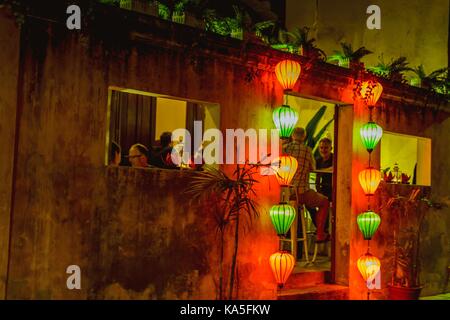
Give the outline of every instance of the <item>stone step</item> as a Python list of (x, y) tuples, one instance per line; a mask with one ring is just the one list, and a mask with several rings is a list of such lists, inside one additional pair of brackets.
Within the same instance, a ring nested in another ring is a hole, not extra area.
[(311, 287), (317, 285), (326, 283), (329, 278), (329, 272), (319, 271), (306, 271), (296, 272), (294, 271), (290, 276), (285, 284), (284, 289), (296, 289), (306, 287)]
[(331, 284), (320, 284), (315, 286), (305, 287), (293, 289), (283, 289), (279, 291), (277, 296), (277, 300), (348, 300), (348, 287), (344, 286), (337, 285)]

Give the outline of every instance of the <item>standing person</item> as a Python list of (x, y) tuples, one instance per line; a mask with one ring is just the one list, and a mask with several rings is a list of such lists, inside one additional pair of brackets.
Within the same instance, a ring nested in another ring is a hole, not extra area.
[(148, 162), (149, 155), (149, 151), (147, 147), (145, 145), (137, 143), (137, 144), (132, 145), (129, 150), (129, 153), (128, 158), (130, 162), (132, 167), (139, 167), (144, 168), (149, 167)]
[[(316, 226), (317, 230), (316, 239), (317, 243), (325, 242), (330, 240), (330, 235), (325, 232), (325, 224), (328, 216), (329, 202), (327, 197), (309, 188), (309, 175), (311, 171), (315, 170), (315, 162), (313, 158), (311, 149), (304, 144), (306, 137), (305, 129), (298, 127), (294, 129), (292, 136), (293, 141), (284, 145), (283, 146), (283, 152), (296, 158), (298, 162), (298, 167), (292, 182), (297, 189), (299, 199), (297, 200), (301, 204), (305, 204), (306, 207), (318, 207), (319, 209), (316, 218)], [(302, 228), (298, 228), (299, 231)]]

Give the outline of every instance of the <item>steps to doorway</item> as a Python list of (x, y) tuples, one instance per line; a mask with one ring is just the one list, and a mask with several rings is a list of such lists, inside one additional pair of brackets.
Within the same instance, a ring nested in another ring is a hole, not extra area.
[(309, 271), (302, 269), (298, 269), (296, 268), (287, 281), (283, 289), (279, 290), (277, 296), (277, 300), (348, 300), (348, 287), (327, 283), (330, 279), (330, 271), (317, 271), (313, 270)]

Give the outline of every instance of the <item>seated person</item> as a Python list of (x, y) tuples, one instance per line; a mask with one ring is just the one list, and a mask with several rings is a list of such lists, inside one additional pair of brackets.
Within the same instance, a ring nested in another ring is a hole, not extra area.
[(119, 166), (119, 165), (121, 161), (121, 149), (119, 145), (116, 142), (112, 141), (111, 144), (110, 148), (109, 161), (109, 165), (115, 166)]
[(173, 147), (172, 144), (172, 134), (169, 132), (163, 132), (160, 137), (160, 147), (155, 148), (153, 156), (151, 160), (151, 164), (155, 166), (160, 168), (171, 169), (179, 169), (172, 161), (171, 156)]
[[(330, 235), (325, 229), (325, 225), (327, 220), (329, 204), (327, 197), (309, 188), (309, 175), (311, 171), (315, 170), (315, 160), (313, 159), (311, 149), (305, 145), (306, 133), (305, 129), (296, 127), (294, 130), (292, 136), (292, 142), (283, 145), (283, 152), (296, 158), (298, 163), (297, 170), (291, 183), (297, 188), (299, 199), (298, 198), (299, 203), (303, 204), (307, 207), (318, 207), (319, 209), (315, 219), (317, 231), (316, 236), (316, 243), (325, 242), (330, 240)], [(302, 219), (297, 219), (300, 224)], [(297, 231), (301, 230), (300, 225)]]
[[(319, 143), (319, 152), (320, 156), (315, 159), (316, 163), (316, 170), (329, 170), (331, 173), (316, 173), (316, 188), (317, 192), (326, 196), (331, 203), (332, 199), (332, 176), (333, 162), (332, 143), (330, 139), (326, 138), (322, 138)], [(316, 226), (316, 218), (317, 208), (307, 208), (308, 211), (315, 226)], [(327, 218), (325, 229), (328, 233), (329, 226), (329, 222)]]
[(151, 167), (148, 163), (149, 154), (149, 150), (145, 145), (139, 143), (132, 145), (129, 150), (129, 153), (128, 158), (132, 167), (136, 167), (145, 168)]

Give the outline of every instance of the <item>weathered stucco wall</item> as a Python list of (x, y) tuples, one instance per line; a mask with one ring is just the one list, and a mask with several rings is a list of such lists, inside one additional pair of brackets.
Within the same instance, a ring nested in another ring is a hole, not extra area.
[[(374, 110), (374, 119), (384, 130), (403, 134), (432, 138), (432, 178), (431, 193), (427, 195), (428, 189), (423, 190), (420, 197), (425, 196), (439, 202), (448, 202), (450, 195), (450, 184), (448, 179), (446, 166), (449, 158), (449, 149), (445, 144), (449, 138), (441, 136), (450, 129), (448, 120), (448, 116), (432, 108), (426, 109), (417, 107), (404, 102), (386, 102), (382, 100), (379, 107)], [(368, 166), (368, 154), (362, 144), (359, 134), (360, 127), (369, 120), (369, 116), (366, 107), (356, 102), (354, 106), (353, 150), (351, 242), (350, 241), (351, 253), (349, 275), (350, 299), (365, 299), (367, 290), (356, 265), (357, 259), (366, 252), (367, 244), (357, 226), (356, 218), (359, 213), (367, 210), (367, 200), (358, 181), (358, 175), (361, 170)], [(450, 230), (448, 207), (441, 210), (429, 210), (426, 217), (422, 234), (422, 242), (420, 250), (422, 267), (421, 278), (421, 283), (424, 287), (422, 295), (430, 295), (442, 293), (446, 281), (447, 267), (450, 262), (449, 252)], [(413, 186), (403, 186), (399, 187), (386, 185), (382, 183), (372, 201), (372, 208), (381, 215), (382, 221), (379, 229), (370, 243), (371, 252), (381, 260), (381, 275), (382, 289), (374, 291), (373, 298), (382, 299), (387, 297), (387, 286), (390, 282), (393, 270), (392, 265), (394, 251), (393, 226), (398, 225), (398, 220), (391, 210), (386, 208), (386, 204), (389, 198), (397, 195), (408, 196), (414, 188)], [(380, 160), (380, 146), (372, 152), (372, 164), (375, 168), (379, 168)]]
[[(385, 62), (400, 56), (406, 56), (413, 67), (423, 64), (428, 73), (448, 65), (448, 38), (449, 16), (449, 0), (437, 0), (429, 1), (415, 0), (411, 1), (403, 0), (394, 1), (384, 0), (371, 1), (367, 0), (336, 1), (332, 0), (286, 0), (286, 26), (290, 31), (295, 27), (312, 26), (311, 35), (317, 39), (317, 45), (329, 55), (335, 50), (341, 50), (339, 42), (346, 42), (351, 43), (354, 49), (364, 46), (375, 53), (361, 59), (368, 66), (375, 66), (378, 62), (378, 57), (383, 53)], [(366, 26), (366, 21), (369, 16), (366, 12), (367, 6), (377, 4), (381, 9), (381, 30), (369, 30)]]
[(0, 189), (0, 299), (4, 299), (7, 271), (9, 248), (10, 214), (11, 214), (11, 193), (13, 181), (13, 173), (15, 149), (17, 85), (19, 74), (19, 61), (20, 53), (19, 49), (20, 37), (20, 32), (13, 15), (5, 10), (0, 9), (0, 43), (5, 44), (0, 51), (0, 81), (1, 84), (0, 89), (0, 140), (3, 146), (0, 155)]
[[(221, 107), (221, 128), (272, 128), (271, 107), (278, 94), (281, 102), (281, 87), (274, 93), (277, 84), (272, 72), (262, 71), (252, 80), (247, 80), (248, 70), (243, 62), (241, 66), (219, 59), (197, 55), (196, 51), (170, 50), (150, 42), (128, 42), (123, 25), (113, 26), (114, 17), (91, 28), (99, 33), (87, 35), (69, 31), (63, 26), (30, 19), (24, 27), (24, 56), (22, 92), (23, 97), (14, 199), (14, 223), (12, 231), (11, 269), (9, 277), (8, 298), (56, 299), (113, 298), (175, 299), (214, 298), (217, 279), (216, 231), (207, 212), (188, 205), (189, 198), (181, 194), (187, 180), (181, 178), (179, 172), (160, 173), (127, 168), (113, 169), (104, 167), (104, 158), (107, 124), (108, 85), (117, 86), (189, 99), (219, 103)], [(268, 262), (269, 255), (277, 250), (277, 239), (268, 215), (264, 211), (249, 231), (243, 230), (239, 257), (239, 297), (275, 299), (275, 285)], [(258, 187), (261, 207), (265, 209), (277, 201), (278, 186), (273, 176)], [(80, 265), (82, 272), (82, 291), (71, 291), (66, 288), (66, 267), (73, 264)], [(159, 28), (169, 34), (184, 27), (149, 18)]]
[[(235, 40), (226, 41), (214, 36), (205, 37), (185, 27), (151, 18), (118, 11), (95, 15), (83, 32), (68, 32), (64, 25), (31, 20), (24, 27), (23, 43), (24, 61), (19, 103), (20, 116), (17, 161), (13, 202), (14, 208), (8, 298), (24, 298), (83, 299), (88, 298), (171, 299), (214, 298), (217, 278), (217, 238), (207, 211), (187, 205), (188, 199), (181, 192), (189, 178), (177, 172), (135, 170), (130, 168), (106, 168), (104, 164), (107, 118), (108, 85), (221, 104), (221, 128), (273, 128), (271, 109), (282, 102), (282, 91), (273, 74), (273, 66), (284, 54), (264, 49), (259, 55), (258, 48)], [(359, 141), (359, 127), (368, 120), (367, 110), (357, 103), (352, 109), (343, 110), (339, 142), (338, 183), (341, 196), (337, 213), (336, 280), (342, 284), (349, 284), (351, 298), (365, 298), (364, 284), (354, 263), (367, 248), (356, 225), (356, 215), (367, 206), (356, 176), (367, 163), (367, 154)], [(269, 216), (263, 212), (251, 229), (244, 231), (240, 246), (239, 271), (239, 298), (274, 299), (277, 293), (267, 258), (279, 247)], [(434, 112), (388, 101), (374, 114), (374, 118), (385, 130), (440, 139), (448, 129), (448, 121), (432, 126), (440, 121)], [(295, 90), (308, 97), (316, 97), (353, 104), (353, 71), (319, 63), (304, 70)], [(278, 201), (278, 184), (273, 176), (262, 178), (258, 188), (258, 199), (265, 210)], [(77, 263), (82, 269), (82, 291), (66, 290), (66, 266)], [(448, 168), (447, 142), (433, 144), (433, 167)], [(391, 244), (382, 240), (388, 230), (381, 230), (372, 243), (372, 252), (382, 259), (388, 256)], [(448, 195), (448, 178), (433, 171), (433, 184), (444, 197)], [(434, 275), (433, 288), (440, 284), (442, 259), (436, 267), (430, 264), (423, 269)], [(434, 254), (442, 258), (449, 235), (441, 229), (441, 245)], [(386, 93), (397, 97), (403, 88), (384, 85)], [(416, 89), (416, 100), (422, 100), (424, 91)], [(389, 270), (383, 269), (382, 281), (387, 281)], [(374, 151), (374, 164), (379, 160), (379, 151)], [(434, 237), (430, 227), (430, 239)]]

